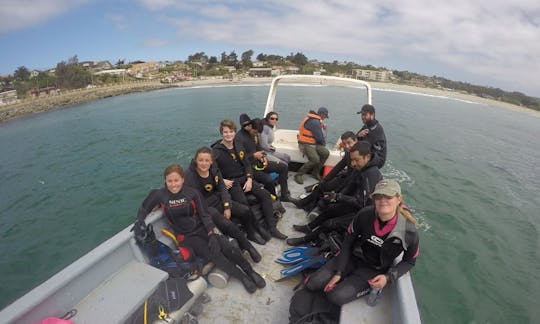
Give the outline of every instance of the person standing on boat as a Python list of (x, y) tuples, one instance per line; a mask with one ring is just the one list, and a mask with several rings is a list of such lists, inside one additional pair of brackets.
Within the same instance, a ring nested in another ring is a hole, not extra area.
[(183, 169), (178, 163), (167, 166), (164, 172), (165, 187), (152, 190), (139, 208), (137, 220), (134, 227), (136, 235), (141, 235), (140, 231), (146, 227), (144, 219), (155, 207), (161, 207), (165, 216), (175, 233), (179, 244), (179, 250), (184, 260), (191, 260), (194, 255), (212, 261), (219, 268), (231, 276), (240, 280), (248, 292), (253, 293), (256, 289), (265, 287), (265, 281), (258, 273), (254, 271), (250, 264), (243, 256), (240, 250), (232, 246), (226, 238), (217, 234), (206, 205), (199, 193), (194, 189), (184, 185), (185, 178)]
[(281, 152), (277, 152), (273, 145), (274, 137), (274, 129), (278, 123), (279, 117), (277, 112), (272, 111), (272, 112), (267, 113), (263, 121), (263, 127), (262, 131), (259, 135), (259, 144), (267, 154), (267, 158), (271, 161), (288, 164), (290, 161), (290, 157), (288, 154)]
[[(222, 233), (237, 240), (239, 247), (249, 253), (254, 262), (260, 262), (261, 256), (248, 239), (262, 245), (267, 242), (256, 232), (253, 222), (252, 214), (249, 207), (238, 202), (233, 202), (224, 183), (220, 172), (213, 164), (212, 150), (207, 147), (202, 147), (197, 150), (194, 158), (185, 174), (185, 185), (198, 190), (206, 202), (213, 222)], [(231, 220), (231, 217), (243, 225), (247, 233), (247, 238), (245, 233), (241, 231), (237, 224)]]
[(355, 215), (361, 209), (372, 204), (371, 194), (374, 190), (377, 183), (383, 179), (382, 175), (374, 162), (369, 143), (365, 141), (358, 141), (350, 150), (350, 162), (353, 170), (346, 182), (346, 184), (339, 192), (324, 192), (321, 200), (316, 208), (317, 212), (313, 211), (314, 214), (318, 214), (312, 221), (305, 225), (293, 225), (293, 229), (307, 234), (303, 237), (286, 239), (289, 245), (296, 245), (303, 244), (318, 239), (320, 231), (326, 231), (337, 230), (342, 233)]
[(261, 205), (262, 210), (269, 233), (263, 228), (259, 226), (258, 230), (265, 240), (269, 240), (271, 236), (283, 240), (288, 237), (276, 228), (277, 221), (273, 213), (272, 199), (269, 192), (253, 179), (252, 167), (248, 160), (244, 149), (240, 141), (235, 141), (236, 130), (236, 126), (232, 120), (223, 120), (220, 124), (220, 132), (223, 138), (212, 144), (213, 155), (217, 166), (223, 176), (225, 185), (231, 195), (232, 199), (248, 206), (249, 204), (245, 194), (252, 193), (257, 199)]
[(357, 135), (360, 140), (368, 141), (371, 145), (372, 151), (378, 160), (377, 165), (381, 169), (384, 165), (386, 160), (387, 152), (386, 138), (384, 130), (380, 123), (376, 120), (375, 115), (375, 110), (374, 106), (369, 104), (365, 104), (357, 114), (361, 114), (361, 117), (364, 124), (362, 128), (358, 131)]
[(338, 191), (346, 184), (353, 169), (350, 162), (350, 149), (358, 142), (358, 138), (354, 132), (350, 131), (346, 131), (340, 137), (343, 149), (345, 153), (342, 158), (322, 180), (322, 181), (313, 186), (310, 194), (303, 198), (296, 200), (293, 202), (296, 206), (309, 212), (315, 208), (320, 198), (322, 198), (324, 192), (333, 191)]
[(300, 151), (305, 155), (308, 160), (297, 172), (294, 179), (298, 184), (303, 184), (303, 175), (307, 173), (311, 173), (315, 179), (321, 180), (321, 171), (329, 155), (329, 151), (326, 147), (326, 142), (322, 125), (322, 121), (328, 117), (328, 109), (324, 107), (320, 107), (317, 112), (311, 110), (301, 122), (299, 127), (298, 140)]
[(253, 174), (255, 180), (263, 184), (265, 188), (271, 193), (276, 196), (275, 182), (269, 173), (274, 173), (278, 174), (278, 182), (280, 186), (280, 199), (282, 202), (286, 202), (290, 201), (287, 179), (288, 179), (288, 166), (287, 164), (275, 162), (268, 159), (265, 152), (258, 142), (258, 130), (259, 124), (256, 120), (252, 120), (247, 114), (241, 114), (239, 120), (242, 128), (236, 135), (235, 141), (239, 141), (245, 150), (249, 161), (254, 169)]
[[(371, 290), (380, 290), (390, 283), (395, 283), (398, 278), (413, 268), (419, 253), (419, 236), (416, 229), (416, 221), (404, 204), (399, 183), (394, 180), (381, 180), (376, 186), (372, 195), (375, 205), (363, 208), (355, 216), (349, 227), (340, 253), (329, 261), (317, 271), (310, 275), (306, 282), (306, 287), (311, 290), (323, 290), (326, 294), (329, 301), (340, 306), (352, 301), (366, 294)], [(397, 264), (393, 264), (394, 260), (403, 253), (402, 259)]]

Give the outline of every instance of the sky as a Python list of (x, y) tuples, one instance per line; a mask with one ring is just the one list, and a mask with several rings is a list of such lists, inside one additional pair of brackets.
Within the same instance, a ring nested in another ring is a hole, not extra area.
[(540, 98), (540, 0), (432, 0), (381, 0), (373, 1), (351, 0), (213, 0), (0, 0), (0, 75), (12, 74), (20, 65), (30, 69), (45, 70), (76, 55), (79, 61), (93, 61), (108, 60), (114, 65), (118, 60), (167, 61), (186, 60), (189, 55), (199, 52), (220, 58), (221, 53), (235, 51), (238, 56), (249, 49), (254, 51), (253, 61), (259, 53), (287, 56), (291, 53), (301, 52), (310, 59), (325, 61), (346, 61), (403, 71), (407, 71), (511, 91), (517, 91)]

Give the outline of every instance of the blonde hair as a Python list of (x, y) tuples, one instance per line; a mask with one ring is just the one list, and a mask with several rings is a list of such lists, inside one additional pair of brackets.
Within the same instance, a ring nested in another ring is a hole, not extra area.
[(415, 224), (417, 224), (417, 220), (414, 218), (410, 212), (402, 207), (402, 203), (400, 203), (397, 208), (399, 213), (412, 223)]

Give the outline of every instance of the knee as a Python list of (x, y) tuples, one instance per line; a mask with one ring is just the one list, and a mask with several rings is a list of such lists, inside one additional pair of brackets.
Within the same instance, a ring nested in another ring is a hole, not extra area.
[(359, 297), (360, 295), (357, 296), (356, 290), (353, 286), (341, 284), (332, 290), (327, 293), (327, 299), (332, 303), (336, 305), (341, 306)]

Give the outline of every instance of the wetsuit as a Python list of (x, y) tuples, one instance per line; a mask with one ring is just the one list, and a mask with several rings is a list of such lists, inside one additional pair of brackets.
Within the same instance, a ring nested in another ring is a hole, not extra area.
[[(145, 217), (156, 207), (161, 207), (165, 216), (177, 235), (181, 242), (181, 246), (192, 251), (197, 256), (213, 262), (221, 269), (230, 275), (244, 282), (248, 278), (245, 274), (253, 271), (248, 261), (244, 259), (239, 249), (233, 247), (226, 238), (220, 235), (214, 234), (214, 225), (209, 214), (208, 209), (200, 195), (195, 189), (184, 186), (178, 193), (173, 194), (166, 188), (152, 190), (143, 202), (138, 212), (138, 221), (143, 223)], [(235, 266), (238, 265), (244, 272)]]
[[(361, 210), (354, 218), (345, 237), (340, 254), (329, 261), (320, 269), (310, 276), (306, 286), (312, 290), (322, 290), (335, 273), (341, 275), (341, 281), (331, 290), (327, 294), (329, 301), (338, 305), (343, 305), (369, 292), (370, 286), (367, 281), (379, 274), (385, 274), (387, 278), (387, 284), (393, 283), (401, 276), (414, 267), (419, 250), (419, 237), (415, 225), (407, 220), (404, 216), (397, 214), (390, 220), (384, 224), (377, 218), (374, 205)], [(403, 251), (403, 256), (400, 262), (394, 266), (393, 262)]]
[(210, 168), (208, 177), (204, 177), (200, 176), (196, 169), (194, 161), (193, 160), (185, 174), (185, 185), (193, 188), (199, 191), (208, 204), (208, 208), (214, 223), (222, 233), (237, 240), (241, 249), (249, 251), (253, 247), (236, 223), (231, 220), (224, 217), (223, 213), (225, 209), (231, 209), (231, 218), (240, 222), (245, 228), (249, 236), (254, 236), (255, 229), (253, 223), (253, 216), (249, 207), (241, 203), (232, 201), (231, 197), (226, 188), (220, 171), (215, 167)]
[[(252, 169), (250, 164), (246, 157), (246, 153), (241, 143), (234, 141), (233, 149), (229, 149), (219, 141), (211, 145), (216, 166), (219, 168), (224, 179), (233, 180), (233, 185), (229, 190), (233, 201), (237, 201), (249, 207), (249, 203), (243, 190), (243, 187), (248, 177), (252, 177)], [(257, 199), (261, 205), (262, 210), (267, 226), (271, 229), (276, 228), (276, 220), (273, 213), (272, 199), (269, 192), (262, 188), (260, 184), (253, 180), (251, 192)]]
[[(358, 132), (359, 140), (363, 140), (369, 142), (371, 145), (371, 149), (372, 153), (378, 157), (377, 167), (382, 168), (384, 165), (386, 160), (387, 152), (386, 137), (382, 125), (375, 119), (367, 122)], [(359, 136), (360, 132), (365, 129), (369, 129), (369, 133), (364, 137)]]
[[(274, 172), (278, 174), (278, 180), (281, 190), (281, 197), (286, 197), (288, 194), (288, 185), (287, 181), (288, 175), (288, 164), (280, 163), (274, 161), (268, 160), (266, 165), (263, 170), (254, 170), (254, 179), (263, 184), (266, 189), (273, 194), (276, 195), (276, 189), (275, 191), (274, 181), (270, 175), (270, 173)], [(252, 137), (250, 133), (244, 129), (242, 129), (235, 135), (235, 141), (242, 145), (245, 149), (248, 160), (252, 166), (255, 166), (258, 162), (253, 155), (256, 151), (265, 151), (258, 143), (258, 137)]]

